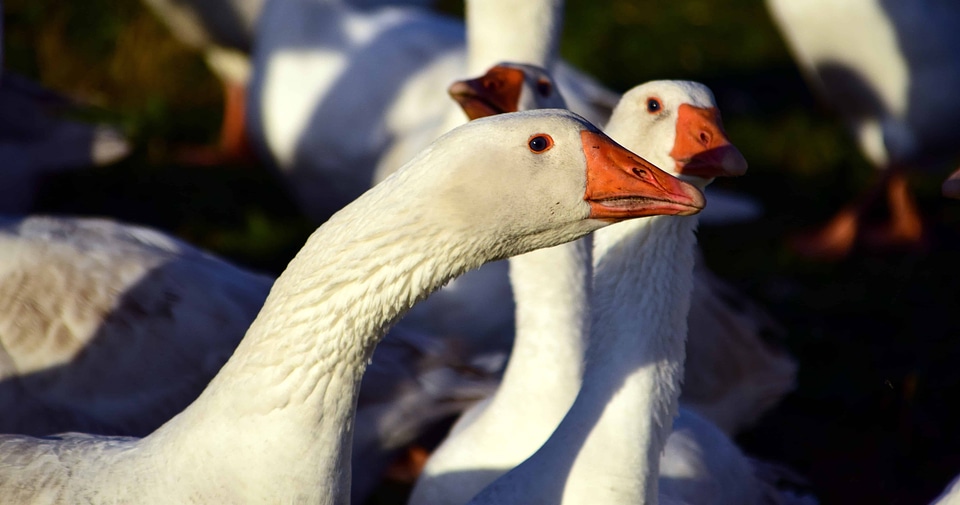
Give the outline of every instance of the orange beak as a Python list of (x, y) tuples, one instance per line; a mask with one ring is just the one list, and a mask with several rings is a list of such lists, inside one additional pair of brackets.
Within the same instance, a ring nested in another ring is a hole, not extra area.
[(722, 176), (741, 176), (747, 171), (747, 162), (739, 150), (730, 143), (723, 129), (719, 112), (716, 108), (705, 109), (682, 103), (679, 108), (676, 129), (676, 140), (670, 155), (677, 162), (677, 173), (704, 178), (712, 178)]
[(624, 148), (602, 133), (582, 130), (581, 139), (587, 162), (587, 182), (584, 198), (591, 207), (590, 217), (614, 222), (630, 218), (658, 215), (690, 215), (699, 212), (705, 205), (704, 197), (695, 187), (671, 176), (647, 161)]
[(471, 120), (502, 113), (517, 111), (525, 73), (518, 69), (500, 66), (495, 66), (484, 75), (475, 79), (454, 82), (448, 89), (448, 93), (457, 101)]

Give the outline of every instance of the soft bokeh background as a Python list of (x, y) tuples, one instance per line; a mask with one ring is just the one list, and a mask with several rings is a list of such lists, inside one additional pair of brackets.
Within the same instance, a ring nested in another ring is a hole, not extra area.
[[(960, 312), (954, 309), (958, 284), (952, 260), (960, 249), (960, 202), (940, 198), (939, 183), (952, 167), (911, 176), (931, 231), (925, 251), (856, 252), (840, 263), (816, 263), (799, 258), (784, 245), (787, 234), (821, 223), (876, 176), (832, 113), (810, 94), (759, 0), (568, 0), (562, 55), (615, 90), (623, 90), (649, 79), (680, 78), (703, 81), (716, 91), (729, 135), (751, 163), (748, 176), (716, 184), (752, 195), (764, 204), (767, 214), (757, 222), (700, 231), (709, 266), (768, 307), (788, 329), (787, 346), (800, 362), (799, 389), (755, 428), (737, 439), (749, 454), (788, 464), (810, 480), (821, 503), (927, 503), (960, 469), (960, 341)], [(6, 67), (89, 104), (82, 116), (119, 125), (135, 144), (132, 157), (111, 167), (57, 176), (45, 185), (40, 212), (107, 216), (161, 228), (248, 266), (279, 273), (315, 226), (301, 217), (269, 170), (255, 161), (228, 166), (192, 167), (175, 163), (178, 146), (216, 141), (222, 101), (221, 89), (200, 56), (173, 39), (163, 25), (136, 0), (6, 0), (4, 17)], [(439, 8), (455, 14), (463, 11), (459, 1), (443, 0)], [(396, 504), (396, 493), (383, 493), (374, 500)]]

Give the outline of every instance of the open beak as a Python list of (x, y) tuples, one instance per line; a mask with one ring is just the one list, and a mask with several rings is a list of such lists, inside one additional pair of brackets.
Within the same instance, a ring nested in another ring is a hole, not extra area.
[(705, 205), (704, 197), (695, 187), (669, 175), (652, 164), (621, 146), (602, 133), (582, 130), (581, 139), (587, 162), (587, 182), (584, 198), (591, 207), (590, 218), (612, 221), (618, 221), (630, 218), (658, 215), (690, 215), (699, 212)]
[(700, 108), (685, 103), (679, 106), (676, 127), (676, 140), (670, 155), (677, 162), (677, 173), (704, 178), (711, 178), (723, 176), (741, 176), (747, 171), (747, 162), (739, 150), (730, 143), (723, 129), (719, 112), (716, 108)]
[(520, 69), (500, 66), (495, 66), (484, 75), (478, 78), (454, 82), (447, 90), (453, 99), (457, 101), (471, 120), (502, 113), (517, 111), (524, 78), (524, 74)]

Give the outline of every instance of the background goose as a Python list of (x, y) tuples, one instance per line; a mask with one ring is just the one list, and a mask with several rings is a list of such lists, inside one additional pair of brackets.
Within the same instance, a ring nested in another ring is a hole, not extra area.
[(702, 195), (690, 186), (664, 174), (655, 185), (633, 174), (638, 165), (656, 169), (614, 143), (576, 115), (557, 111), (525, 113), (473, 122), (446, 135), (399, 173), (332, 217), (311, 238), (274, 285), (263, 308), (236, 351), (195, 403), (146, 438), (104, 438), (73, 434), (41, 439), (11, 435), (0, 438), (0, 491), (8, 503), (74, 503), (78, 498), (94, 503), (137, 502), (141, 503), (307, 501), (317, 503), (346, 503), (349, 499), (349, 451), (356, 395), (364, 369), (383, 332), (414, 303), (458, 273), (489, 260), (573, 240), (608, 223), (651, 213), (694, 214), (703, 204)]
[(886, 198), (890, 209), (889, 223), (864, 237), (876, 244), (917, 244), (923, 236), (922, 221), (902, 170), (906, 168), (936, 164), (942, 157), (957, 155), (960, 136), (954, 126), (960, 122), (960, 99), (951, 91), (960, 87), (960, 66), (955, 55), (960, 51), (960, 5), (954, 2), (890, 2), (879, 0), (863, 0), (842, 2), (791, 0), (766, 0), (767, 7), (811, 84), (835, 107), (856, 139), (863, 154), (876, 168), (886, 170), (878, 186), (860, 202), (848, 205), (817, 233), (799, 238), (796, 245), (801, 252), (824, 257), (842, 257), (852, 247), (868, 204), (879, 198)]

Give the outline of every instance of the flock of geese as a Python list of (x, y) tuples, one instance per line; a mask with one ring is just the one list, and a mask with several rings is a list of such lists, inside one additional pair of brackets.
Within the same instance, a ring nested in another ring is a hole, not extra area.
[[(69, 108), (67, 101), (9, 73), (0, 74), (0, 278), (0, 430), (0, 488), (3, 504), (240, 503), (364, 503), (396, 456), (441, 420), (461, 415), (419, 472), (410, 504), (810, 504), (815, 497), (779, 486), (792, 473), (748, 458), (732, 441), (794, 387), (797, 363), (766, 336), (779, 330), (763, 309), (706, 270), (696, 243), (697, 213), (720, 220), (741, 209), (713, 210), (712, 179), (744, 175), (748, 163), (726, 136), (714, 95), (705, 85), (687, 81), (651, 81), (618, 95), (558, 58), (563, 0), (467, 0), (464, 24), (426, 9), (425, 1), (245, 0), (143, 0), (186, 42), (202, 51), (228, 91), (221, 147), (227, 153), (248, 139), (286, 183), (301, 210), (321, 224), (277, 279), (250, 272), (159, 231), (103, 219), (28, 215), (36, 179), (48, 171), (112, 162), (130, 149), (115, 130), (49, 118), (50, 103)], [(767, 0), (768, 7), (812, 82), (835, 101), (866, 156), (886, 173), (876, 194), (842, 210), (834, 220), (798, 243), (810, 254), (837, 258), (864, 236), (878, 242), (915, 243), (925, 234), (901, 170), (957, 154), (960, 117), (960, 62), (946, 63), (960, 48), (960, 8), (946, 2), (898, 4), (876, 0), (825, 2)], [(865, 207), (881, 195), (891, 204), (891, 222), (872, 234), (858, 231)], [(501, 380), (478, 352), (479, 342), (505, 340), (513, 345)], [(960, 503), (960, 485), (954, 483), (935, 503)]]

